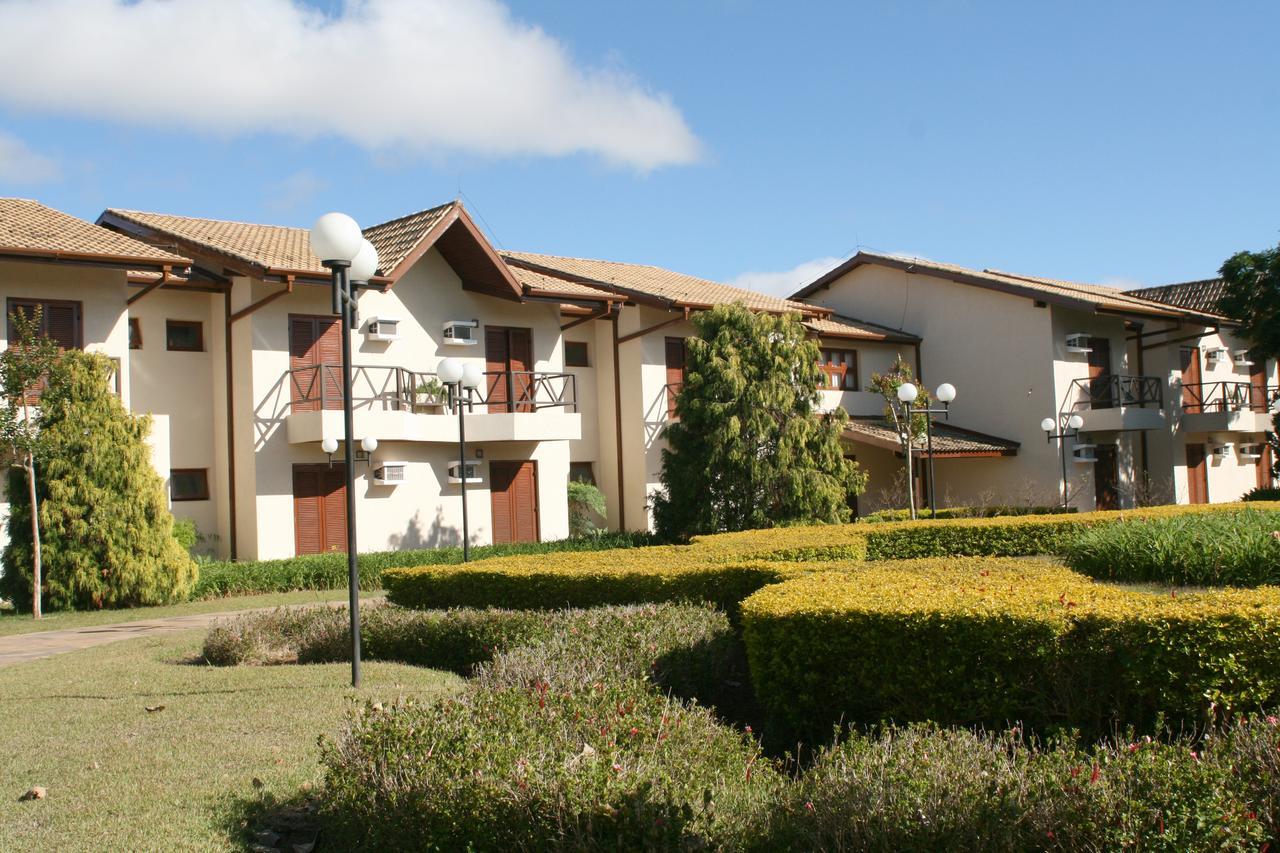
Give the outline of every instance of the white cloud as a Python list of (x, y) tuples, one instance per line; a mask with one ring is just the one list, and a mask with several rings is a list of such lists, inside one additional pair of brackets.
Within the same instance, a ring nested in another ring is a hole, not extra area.
[(305, 137), (336, 135), (371, 150), (457, 151), (499, 156), (592, 153), (609, 162), (643, 170), (697, 160), (701, 145), (667, 95), (653, 92), (627, 73), (578, 65), (563, 44), (539, 28), (516, 20), (499, 0), (347, 0), (332, 17), (293, 0), (0, 0), (0, 50), (8, 72), (0, 75), (0, 102), (22, 108), (160, 127), (176, 126), (225, 134), (271, 132)]
[(56, 161), (29, 148), (23, 140), (3, 130), (0, 130), (0, 182), (9, 182), (23, 184), (32, 184), (55, 180), (60, 177), (60, 170)]
[(832, 257), (823, 257), (804, 262), (788, 270), (775, 272), (763, 271), (742, 273), (727, 283), (740, 287), (777, 296), (788, 296), (841, 263), (843, 259)]
[(329, 182), (315, 175), (312, 171), (304, 169), (293, 173), (281, 180), (274, 183), (267, 187), (268, 195), (264, 205), (268, 208), (278, 212), (290, 212), (305, 206), (317, 195), (329, 188)]

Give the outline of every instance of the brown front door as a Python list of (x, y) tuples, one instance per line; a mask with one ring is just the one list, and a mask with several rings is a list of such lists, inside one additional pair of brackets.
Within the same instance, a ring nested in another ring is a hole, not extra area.
[(1181, 379), (1182, 389), (1182, 403), (1184, 412), (1192, 414), (1204, 412), (1200, 349), (1195, 347), (1182, 347), (1180, 351)]
[(686, 356), (686, 346), (684, 338), (674, 337), (666, 337), (665, 345), (667, 417), (672, 420), (676, 415), (676, 400), (685, 378)]
[(490, 412), (533, 411), (532, 343), (531, 329), (487, 326), (485, 332), (487, 396)]
[(1250, 378), (1250, 410), (1257, 412), (1266, 412), (1268, 407), (1267, 392), (1267, 371), (1265, 358), (1259, 358), (1252, 368)]
[(342, 408), (342, 392), (340, 380), (341, 356), (341, 325), (337, 318), (323, 316), (289, 315), (289, 329), (291, 402), (293, 411), (317, 411), (321, 409), (337, 410)]
[(494, 544), (517, 542), (540, 542), (538, 515), (536, 462), (532, 461), (492, 461), (490, 465), (490, 485), (492, 509), (493, 539)]
[(1098, 445), (1096, 449), (1096, 461), (1094, 465), (1096, 510), (1110, 510), (1119, 509), (1118, 480), (1118, 459), (1115, 445)]
[(340, 466), (316, 465), (295, 465), (293, 469), (293, 486), (296, 554), (301, 555), (346, 550), (347, 531), (346, 522), (346, 499), (344, 470)]
[(1188, 444), (1186, 448), (1186, 460), (1188, 484), (1188, 499), (1191, 504), (1203, 504), (1208, 503), (1208, 491), (1206, 449), (1203, 444)]
[(1110, 408), (1113, 404), (1113, 396), (1111, 384), (1111, 350), (1109, 338), (1090, 337), (1090, 350), (1088, 357), (1088, 376), (1090, 383), (1091, 408)]

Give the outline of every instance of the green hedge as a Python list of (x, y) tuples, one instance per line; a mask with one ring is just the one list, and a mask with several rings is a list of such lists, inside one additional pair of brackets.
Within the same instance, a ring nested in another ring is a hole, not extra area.
[(1280, 589), (1235, 590), (1176, 597), (1121, 590), (1039, 562), (987, 558), (909, 561), (799, 577), (761, 590), (742, 603), (741, 618), (753, 682), (759, 702), (786, 733), (812, 743), (840, 719), (863, 722), (932, 720), (942, 723), (999, 726), (1020, 721), (1039, 729), (1075, 727), (1097, 734), (1116, 723), (1152, 727), (1162, 715), (1173, 722), (1199, 723), (1210, 715), (1257, 708), (1280, 702)]
[[(975, 506), (945, 507), (937, 510), (936, 514), (927, 508), (917, 509), (917, 519), (935, 519), (940, 520), (964, 518), (984, 518), (1012, 516), (1065, 514), (1078, 512), (1075, 507), (1064, 508), (1059, 506), (1027, 506), (995, 505), (993, 506)], [(911, 520), (910, 510), (906, 509), (880, 510), (858, 519), (865, 523), (877, 523), (907, 521)]]

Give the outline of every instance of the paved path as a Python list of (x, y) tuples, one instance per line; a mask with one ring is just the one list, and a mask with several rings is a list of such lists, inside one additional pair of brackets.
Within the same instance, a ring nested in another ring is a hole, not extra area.
[[(118, 641), (207, 627), (216, 620), (258, 610), (278, 609), (269, 607), (245, 610), (205, 613), (68, 629), (29, 633), (0, 637), (0, 667), (43, 658)], [(344, 601), (312, 603), (288, 606), (292, 607), (347, 606)], [(361, 600), (362, 606), (381, 602), (381, 598)]]

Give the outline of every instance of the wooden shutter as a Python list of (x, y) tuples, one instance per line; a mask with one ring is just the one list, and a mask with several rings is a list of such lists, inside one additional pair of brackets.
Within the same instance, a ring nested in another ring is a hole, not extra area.
[(1252, 411), (1265, 413), (1268, 409), (1267, 390), (1267, 363), (1265, 358), (1259, 358), (1251, 370), (1250, 379), (1250, 407)]
[(321, 409), (338, 410), (342, 408), (341, 369), (341, 328), (339, 319), (321, 316), (289, 315), (290, 380), (293, 411), (316, 411)]
[(324, 486), (323, 502), (324, 522), (324, 551), (347, 551), (347, 539), (345, 468), (334, 468), (326, 471), (323, 478)]
[(1109, 408), (1113, 405), (1111, 383), (1111, 343), (1109, 338), (1091, 337), (1089, 341), (1090, 351), (1088, 355), (1088, 374), (1090, 381), (1091, 408)]
[(514, 400), (518, 405), (516, 410), (523, 412), (534, 412), (534, 387), (533, 376), (532, 331), (527, 328), (512, 328), (508, 330), (509, 340), (509, 362), (507, 370), (511, 371)]
[(536, 463), (532, 461), (495, 461), (490, 463), (490, 477), (493, 539), (494, 543), (533, 542), (539, 541), (539, 522), (538, 517)]
[(1269, 443), (1264, 443), (1261, 458), (1257, 461), (1256, 476), (1256, 484), (1258, 488), (1270, 488), (1273, 484), (1272, 470), (1273, 462), (1273, 455), (1271, 447)]
[(520, 464), (513, 483), (513, 522), (517, 542), (539, 542), (539, 527), (537, 505), (536, 472), (536, 462), (527, 461)]
[(1203, 504), (1208, 502), (1208, 492), (1206, 454), (1206, 447), (1202, 444), (1188, 444), (1186, 448), (1186, 461), (1188, 484), (1188, 501), (1193, 504)]
[(339, 467), (300, 465), (293, 468), (293, 482), (295, 533), (295, 547), (297, 555), (346, 550), (346, 498), (344, 470)]
[[(29, 317), (39, 310), (42, 315), (38, 334), (56, 341), (63, 350), (79, 349), (83, 345), (81, 329), (82, 307), (80, 302), (54, 300), (10, 299), (8, 305), (8, 314), (20, 312)], [(8, 324), (8, 336), (11, 341), (16, 335), (11, 320)]]
[(513, 542), (515, 533), (512, 521), (512, 485), (516, 471), (511, 463), (495, 461), (490, 463), (490, 479), (493, 538), (494, 545)]
[(665, 343), (666, 386), (667, 400), (667, 415), (669, 420), (676, 417), (676, 400), (685, 380), (686, 356), (686, 346), (683, 338), (673, 337), (666, 337)]
[(487, 398), (490, 412), (502, 412), (509, 411), (508, 374), (510, 359), (510, 343), (507, 329), (503, 327), (485, 327), (485, 342), (487, 382)]
[(1182, 347), (1180, 351), (1180, 360), (1182, 393), (1182, 405), (1185, 413), (1202, 413), (1204, 409), (1200, 350), (1196, 347)]

